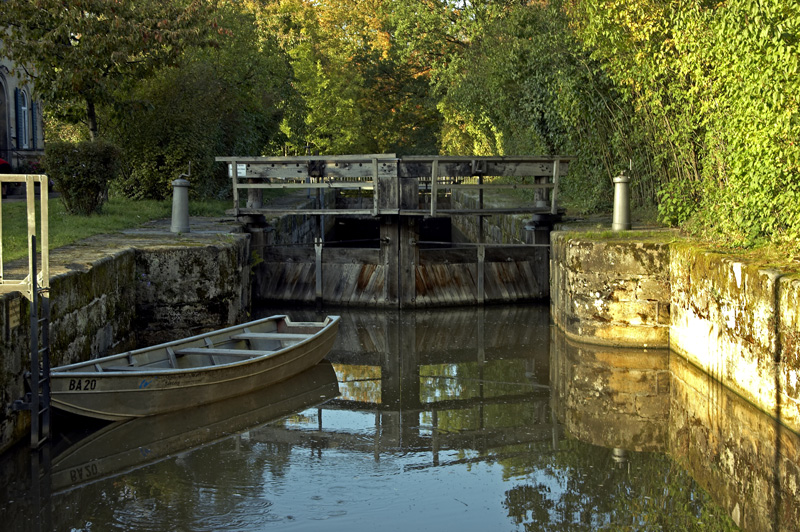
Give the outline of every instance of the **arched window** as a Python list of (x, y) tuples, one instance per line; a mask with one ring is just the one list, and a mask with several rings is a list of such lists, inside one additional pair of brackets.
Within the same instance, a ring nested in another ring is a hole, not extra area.
[(16, 141), (17, 149), (28, 149), (29, 145), (29, 131), (28, 127), (29, 121), (29, 110), (28, 95), (26, 91), (17, 88), (15, 89), (16, 125)]
[(2, 75), (0, 75), (0, 158), (5, 159), (9, 159), (8, 151), (11, 147), (9, 143), (9, 120), (11, 115), (10, 111), (10, 107), (7, 102), (6, 83)]
[(29, 133), (28, 129), (29, 119), (29, 108), (28, 95), (26, 91), (22, 90), (20, 93), (20, 120), (21, 128), (18, 132), (19, 137), (21, 140), (20, 144), (22, 149), (29, 149)]

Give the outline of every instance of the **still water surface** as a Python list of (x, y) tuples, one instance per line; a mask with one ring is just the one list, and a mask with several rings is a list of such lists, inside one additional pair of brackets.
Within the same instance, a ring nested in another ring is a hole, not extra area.
[[(274, 389), (228, 402), (161, 417), (105, 426), (63, 450), (53, 448), (49, 472), (32, 483), (27, 451), (11, 453), (2, 460), (0, 503), (1, 530), (259, 531), (264, 530), (386, 531), (463, 530), (732, 530), (733, 522), (677, 463), (663, 454), (670, 386), (662, 361), (625, 371), (647, 392), (622, 382), (619, 396), (600, 389), (620, 379), (604, 377), (602, 368), (584, 375), (551, 329), (547, 306), (403, 312), (342, 311), (340, 334), (328, 362)], [(636, 393), (637, 407), (623, 408), (618, 403), (625, 392)], [(295, 311), (293, 319), (319, 318), (313, 311)], [(649, 360), (653, 353), (629, 356), (630, 360)]]

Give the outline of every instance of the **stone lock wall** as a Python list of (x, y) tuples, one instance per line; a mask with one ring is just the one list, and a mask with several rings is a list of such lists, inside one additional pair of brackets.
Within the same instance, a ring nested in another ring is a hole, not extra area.
[(663, 241), (644, 241), (614, 238), (601, 239), (590, 234), (554, 232), (551, 237), (551, 266), (550, 270), (551, 314), (553, 320), (569, 337), (583, 341), (616, 346), (667, 347), (669, 342), (670, 307), (669, 300), (669, 245)]
[(690, 243), (654, 233), (603, 234), (556, 232), (552, 233), (551, 280), (551, 315), (554, 321), (569, 337), (590, 343), (612, 345), (667, 346), (793, 430), (800, 431), (800, 275), (766, 269), (723, 255), (712, 253)]
[[(250, 308), (250, 266), (249, 235), (229, 233), (240, 228), (223, 225), (209, 227), (209, 231), (176, 235), (164, 230), (96, 237), (51, 252), (51, 317), (50, 328), (51, 364), (55, 366), (103, 356), (210, 330), (246, 319)], [(17, 292), (0, 296), (0, 453), (28, 434), (30, 414), (14, 412), (10, 405), (25, 394), (24, 372), (29, 369), (30, 323), (29, 302)]]
[[(632, 376), (614, 373), (621, 357), (611, 357), (595, 344), (644, 342), (650, 334), (633, 334), (648, 325), (635, 308), (669, 308), (653, 326), (669, 344), (669, 404), (657, 438), (667, 437), (666, 449), (725, 510), (744, 531), (797, 530), (800, 525), (800, 341), (800, 275), (763, 267), (703, 249), (696, 244), (679, 240), (665, 242), (645, 233), (627, 232), (623, 235), (558, 232), (552, 235), (553, 253), (551, 264), (552, 317), (559, 327), (582, 344), (565, 350), (564, 364), (573, 372), (553, 385), (563, 404), (560, 416), (580, 439), (618, 447), (620, 434), (631, 434), (640, 439), (646, 432), (614, 429), (620, 418), (635, 428), (637, 395), (622, 399), (620, 391), (636, 391), (656, 397), (664, 387), (660, 381), (637, 379), (639, 364), (649, 358), (629, 357), (626, 363), (636, 370)], [(639, 260), (648, 248), (660, 260)], [(656, 282), (659, 289), (650, 292), (643, 288)]]
[(134, 281), (136, 309), (133, 325), (138, 345), (150, 345), (204, 332), (246, 320), (250, 309), (250, 259), (249, 242), (245, 235), (238, 235), (228, 241), (193, 247), (173, 247), (142, 250), (136, 254), (136, 268)]
[(800, 342), (800, 277), (761, 267), (689, 246), (675, 244), (670, 265), (672, 319), (670, 333), (670, 345), (672, 349), (764, 410), (795, 429), (800, 428)]
[[(88, 353), (98, 356), (133, 348), (136, 342), (135, 333), (132, 325), (136, 309), (135, 289), (132, 281), (135, 274), (135, 252), (130, 248), (99, 259), (90, 264), (73, 263), (70, 270), (51, 277), (51, 319), (50, 330), (51, 362), (54, 366), (82, 361)], [(29, 316), (29, 302), (17, 294), (15, 300), (25, 308), (26, 315)], [(27, 319), (21, 326), (21, 333), (27, 337), (30, 331)]]
[[(134, 347), (135, 339), (132, 322), (135, 311), (135, 302), (133, 285), (134, 265), (134, 250), (126, 250), (100, 259), (93, 265), (83, 264), (78, 256), (65, 270), (51, 277), (51, 322), (50, 327), (51, 365), (55, 366), (80, 361), (89, 354), (100, 356)], [(0, 451), (26, 435), (29, 428), (29, 414), (13, 412), (10, 407), (14, 400), (22, 398), (26, 390), (23, 374), (30, 369), (30, 302), (19, 293), (0, 295), (0, 323), (3, 333), (0, 343), (0, 437)]]

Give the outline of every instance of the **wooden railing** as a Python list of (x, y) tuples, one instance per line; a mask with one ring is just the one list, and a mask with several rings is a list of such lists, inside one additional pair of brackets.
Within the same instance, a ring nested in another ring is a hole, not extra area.
[[(474, 214), (545, 212), (556, 214), (559, 181), (566, 174), (571, 157), (486, 157), (464, 156), (412, 156), (398, 157), (393, 154), (373, 154), (369, 155), (274, 157), (216, 157), (217, 162), (227, 163), (233, 191), (234, 214), (292, 214), (417, 215), (469, 214), (466, 209), (442, 209), (440, 195), (455, 190), (477, 190), (479, 195), (479, 202)], [(369, 208), (326, 206), (320, 200), (318, 208), (298, 209), (241, 206), (241, 193), (265, 189), (308, 189), (321, 197), (323, 191), (338, 191), (351, 190), (370, 195), (371, 204)], [(536, 200), (529, 206), (503, 209), (483, 207), (483, 192), (502, 189), (533, 189), (537, 191)], [(490, 179), (493, 177), (514, 177), (514, 182)]]

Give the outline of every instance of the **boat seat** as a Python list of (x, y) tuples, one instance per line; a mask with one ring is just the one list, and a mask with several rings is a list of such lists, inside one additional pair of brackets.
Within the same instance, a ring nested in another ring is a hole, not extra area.
[(252, 358), (273, 353), (274, 351), (238, 349), (210, 348), (208, 347), (189, 347), (178, 350), (174, 353), (177, 355), (211, 355), (232, 356), (236, 356), (244, 358)]
[(281, 333), (277, 332), (265, 333), (252, 333), (248, 332), (246, 333), (242, 333), (231, 336), (231, 339), (236, 340), (249, 340), (253, 339), (276, 340), (304, 340), (310, 338), (313, 334), (291, 333)]
[(101, 366), (103, 372), (121, 372), (142, 371), (143, 368), (135, 366)]
[(179, 368), (178, 364), (174, 350), (170, 347), (167, 347), (166, 350), (168, 356), (170, 367), (175, 368)]

